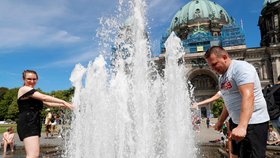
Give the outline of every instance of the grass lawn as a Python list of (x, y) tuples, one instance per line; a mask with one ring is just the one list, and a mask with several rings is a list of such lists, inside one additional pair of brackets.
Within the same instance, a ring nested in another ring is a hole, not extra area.
[(16, 124), (0, 124), (0, 132), (1, 134), (7, 131), (7, 128), (12, 127), (13, 127), (15, 134), (17, 132), (16, 129)]
[[(2, 136), (2, 133), (6, 132), (8, 127), (13, 127), (14, 131), (14, 133), (18, 133), (17, 132), (16, 124), (0, 124), (0, 133)], [(41, 130), (42, 132), (45, 131), (45, 126), (43, 125)]]

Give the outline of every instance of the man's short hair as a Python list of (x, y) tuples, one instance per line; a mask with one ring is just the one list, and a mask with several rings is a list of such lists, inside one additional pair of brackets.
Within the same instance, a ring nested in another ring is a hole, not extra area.
[(278, 77), (278, 81), (280, 81), (280, 74)]
[(217, 56), (221, 56), (223, 52), (224, 53), (229, 54), (227, 52), (223, 47), (219, 46), (212, 46), (205, 52), (204, 57), (205, 59), (206, 57), (206, 59), (210, 57), (211, 54), (215, 54)]

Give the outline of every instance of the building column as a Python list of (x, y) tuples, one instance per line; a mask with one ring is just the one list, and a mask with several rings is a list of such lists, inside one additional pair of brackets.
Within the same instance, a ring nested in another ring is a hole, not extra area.
[(267, 76), (268, 71), (267, 73), (268, 62), (267, 61), (263, 61), (265, 62), (262, 62), (262, 74), (263, 80), (267, 80), (268, 78), (268, 74)]
[(275, 62), (273, 64), (273, 70), (274, 70), (273, 74), (274, 74), (273, 78), (276, 84), (277, 80), (277, 79), (280, 74), (280, 60), (278, 56), (275, 60)]
[(264, 80), (265, 76), (264, 78), (265, 70), (265, 66), (263, 65), (265, 65), (262, 61), (261, 64), (258, 69), (259, 76), (260, 80)]

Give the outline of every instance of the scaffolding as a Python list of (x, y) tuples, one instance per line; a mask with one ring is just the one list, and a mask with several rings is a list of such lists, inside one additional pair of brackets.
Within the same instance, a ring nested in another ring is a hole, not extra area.
[(211, 45), (212, 37), (210, 33), (211, 32), (205, 32), (199, 31), (201, 32), (196, 32), (192, 34), (188, 35), (187, 39), (182, 41), (184, 47), (186, 52), (188, 53), (192, 53), (204, 51), (208, 49)]
[[(221, 35), (219, 36), (213, 36), (212, 33), (198, 28), (194, 33), (188, 35), (186, 40), (182, 40), (182, 42), (183, 46), (186, 53), (192, 53), (201, 52), (205, 51), (212, 46), (216, 46), (229, 47), (234, 46), (245, 45), (245, 35), (243, 31), (240, 26), (234, 23), (231, 24), (225, 25), (224, 25), (221, 30)], [(161, 53), (165, 53), (165, 49), (164, 44), (170, 34), (166, 33), (162, 37), (160, 45)]]
[(221, 39), (222, 41), (222, 46), (225, 47), (236, 46), (241, 45), (245, 45), (245, 36), (243, 31), (239, 25), (238, 27), (238, 25), (234, 23), (229, 25), (224, 25), (222, 29)]

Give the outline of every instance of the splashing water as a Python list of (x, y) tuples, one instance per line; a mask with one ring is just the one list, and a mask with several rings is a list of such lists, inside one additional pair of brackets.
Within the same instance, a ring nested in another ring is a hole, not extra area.
[(149, 57), (150, 53), (147, 37), (145, 30), (145, 3), (141, 0), (135, 0), (133, 1), (128, 1), (131, 6), (132, 15), (129, 19), (129, 25), (119, 28), (118, 35), (114, 43), (115, 49), (111, 69), (107, 68), (104, 57), (101, 55), (88, 64), (87, 68), (77, 64), (73, 71), (70, 79), (75, 87), (75, 91), (73, 103), (76, 107), (74, 111), (71, 127), (70, 137), (66, 144), (66, 148), (65, 157), (76, 158), (149, 158), (192, 158), (196, 157), (196, 151), (194, 143), (194, 134), (192, 128), (191, 121), (190, 102), (187, 84), (185, 76), (187, 71), (182, 61), (184, 53), (179, 39), (173, 32), (166, 43), (166, 60), (164, 76), (158, 73), (155, 65)]

